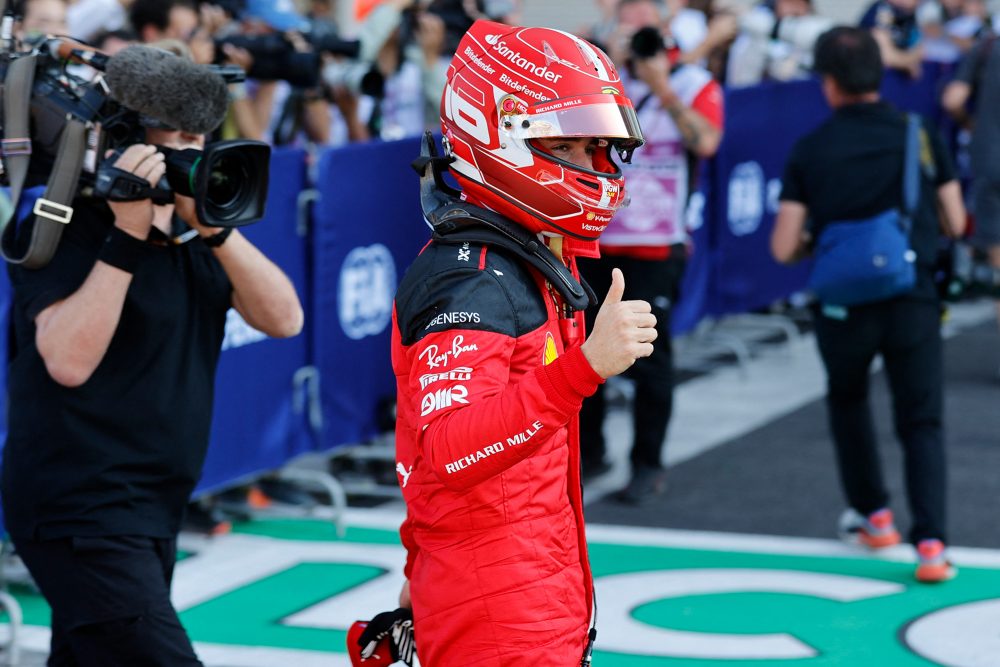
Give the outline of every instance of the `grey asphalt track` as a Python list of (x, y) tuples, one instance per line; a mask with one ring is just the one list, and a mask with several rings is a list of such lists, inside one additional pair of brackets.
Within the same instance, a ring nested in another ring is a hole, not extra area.
[[(844, 506), (837, 480), (823, 401), (818, 400), (671, 468), (667, 494), (640, 508), (627, 507), (607, 498), (588, 505), (587, 522), (754, 534), (829, 538), (835, 535), (836, 522)], [(994, 322), (986, 322), (961, 332), (946, 342), (946, 436), (949, 464), (949, 504), (950, 544), (958, 546), (1000, 548), (1000, 389), (1000, 336)], [(898, 524), (904, 532), (910, 521), (903, 487), (900, 448), (892, 432), (889, 397), (883, 372), (872, 377), (872, 400), (884, 470)]]

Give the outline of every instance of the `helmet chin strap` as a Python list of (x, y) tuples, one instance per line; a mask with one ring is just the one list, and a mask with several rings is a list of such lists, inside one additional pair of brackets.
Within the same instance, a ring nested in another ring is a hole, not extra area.
[[(420, 179), (420, 197), (424, 218), (433, 231), (434, 238), (441, 241), (458, 243), (467, 242), (486, 243), (501, 247), (515, 254), (538, 270), (560, 294), (568, 306), (575, 310), (582, 310), (591, 304), (597, 304), (597, 298), (590, 286), (573, 276), (561, 258), (529, 231), (495, 212), (460, 199), (461, 192), (445, 183), (443, 175), (455, 158), (437, 156), (433, 135), (428, 131), (422, 139), (421, 154), (412, 164)], [(560, 239), (559, 248), (562, 252), (562, 237), (552, 237)]]
[(563, 247), (564, 237), (560, 236), (547, 236), (547, 245), (550, 251), (565, 264), (566, 262), (563, 252)]

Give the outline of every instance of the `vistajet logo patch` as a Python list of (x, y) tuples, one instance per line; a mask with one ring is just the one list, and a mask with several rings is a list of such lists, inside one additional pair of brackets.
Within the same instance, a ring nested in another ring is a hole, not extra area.
[(489, 35), (484, 38), (487, 44), (504, 59), (521, 69), (530, 72), (539, 77), (551, 82), (557, 82), (561, 79), (563, 75), (555, 73), (549, 70), (547, 66), (537, 64), (522, 56), (519, 51), (515, 51), (506, 45), (499, 35)]

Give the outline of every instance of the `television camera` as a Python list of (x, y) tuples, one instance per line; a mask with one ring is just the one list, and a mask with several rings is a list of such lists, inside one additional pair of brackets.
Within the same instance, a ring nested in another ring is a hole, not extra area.
[(232, 227), (252, 223), (263, 217), (266, 201), (270, 147), (262, 142), (239, 140), (208, 143), (203, 150), (158, 148), (165, 154), (166, 176), (153, 187), (113, 167), (115, 156), (132, 144), (144, 142), (146, 126), (176, 129), (195, 134), (208, 134), (222, 123), (228, 107), (228, 84), (244, 79), (241, 69), (198, 65), (166, 51), (146, 46), (131, 46), (111, 57), (74, 40), (44, 36), (23, 44), (13, 37), (14, 16), (8, 12), (0, 21), (0, 76), (2, 80), (2, 142), (0, 146), (0, 182), (8, 186), (15, 209), (24, 189), (45, 184), (45, 194), (34, 203), (35, 222), (27, 250), (16, 256), (17, 221), (5, 221), (1, 245), (6, 261), (38, 269), (52, 258), (64, 225), (72, 219), (71, 203), (77, 196), (122, 201), (150, 198), (158, 204), (172, 201), (175, 193), (193, 198), (199, 222), (209, 226)]

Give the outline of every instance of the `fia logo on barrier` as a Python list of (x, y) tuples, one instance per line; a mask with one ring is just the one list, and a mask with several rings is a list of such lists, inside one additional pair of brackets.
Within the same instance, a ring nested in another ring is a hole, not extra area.
[(704, 193), (700, 191), (696, 191), (690, 196), (685, 213), (685, 227), (692, 232), (702, 227), (704, 223), (704, 214), (706, 203), (706, 198)]
[(396, 287), (396, 267), (390, 251), (382, 243), (355, 248), (346, 257), (341, 269), (338, 290), (338, 311), (341, 327), (348, 338), (355, 340), (380, 334), (390, 324), (393, 298)]
[(728, 190), (728, 221), (731, 233), (736, 236), (744, 236), (754, 233), (759, 227), (764, 214), (765, 196), (765, 177), (762, 167), (756, 162), (751, 161), (738, 164), (731, 173)]

